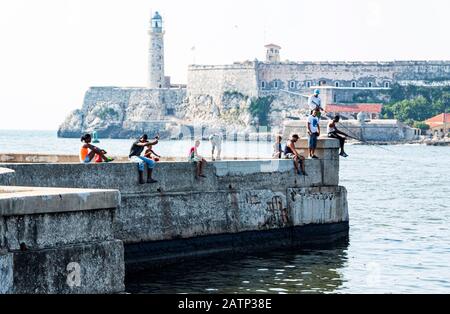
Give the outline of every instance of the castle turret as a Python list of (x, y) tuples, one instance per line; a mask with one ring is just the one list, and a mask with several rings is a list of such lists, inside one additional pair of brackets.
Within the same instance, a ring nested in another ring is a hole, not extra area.
[(157, 11), (153, 17), (152, 17), (149, 31), (150, 39), (149, 51), (148, 74), (149, 74), (148, 81), (148, 87), (154, 89), (167, 87), (166, 80), (164, 74), (164, 38), (163, 21), (161, 16)]
[(281, 47), (277, 45), (273, 44), (269, 44), (264, 47), (268, 50), (266, 50), (266, 62), (272, 63), (275, 62), (280, 62), (280, 53)]

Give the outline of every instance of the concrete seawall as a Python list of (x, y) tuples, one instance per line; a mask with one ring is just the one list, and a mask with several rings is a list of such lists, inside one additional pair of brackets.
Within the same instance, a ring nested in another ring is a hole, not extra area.
[[(124, 241), (126, 262), (157, 263), (180, 258), (222, 252), (236, 252), (246, 248), (301, 246), (309, 242), (328, 243), (348, 235), (348, 213), (345, 188), (339, 186), (339, 165), (337, 140), (320, 140), (318, 154), (321, 160), (306, 160), (306, 171), (309, 176), (299, 176), (294, 173), (292, 160), (226, 161), (209, 163), (205, 171), (206, 178), (198, 181), (194, 177), (194, 165), (182, 162), (163, 162), (158, 164), (153, 175), (160, 182), (152, 185), (138, 185), (137, 165), (130, 163), (95, 164), (4, 164), (0, 166), (16, 170), (12, 185), (78, 188), (115, 189), (120, 191), (121, 203), (115, 213), (114, 222), (114, 238)], [(304, 151), (305, 143), (301, 141), (299, 151)]]
[(113, 213), (120, 201), (119, 191), (105, 190), (96, 190), (0, 186), (0, 293), (69, 293), (112, 293), (124, 291), (124, 251), (122, 241), (114, 239)]

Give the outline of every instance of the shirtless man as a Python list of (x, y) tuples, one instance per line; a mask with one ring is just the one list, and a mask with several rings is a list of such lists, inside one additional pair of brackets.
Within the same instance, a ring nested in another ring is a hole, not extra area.
[(340, 120), (340, 116), (338, 115), (334, 117), (334, 119), (329, 122), (327, 128), (327, 133), (329, 138), (334, 138), (339, 140), (340, 144), (340, 150), (341, 148), (340, 156), (344, 157), (348, 157), (344, 150), (344, 146), (346, 138), (344, 137), (349, 137), (347, 134), (337, 129), (336, 125)]
[(297, 174), (307, 176), (304, 163), (305, 158), (298, 153), (295, 147), (295, 143), (299, 140), (299, 135), (295, 134), (287, 141), (284, 153), (286, 159), (292, 159), (294, 162), (294, 166)]

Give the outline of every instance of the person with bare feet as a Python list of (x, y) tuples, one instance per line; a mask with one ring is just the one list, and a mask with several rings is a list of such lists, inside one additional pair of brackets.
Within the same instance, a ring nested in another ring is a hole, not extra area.
[(106, 156), (107, 152), (106, 151), (95, 146), (91, 144), (92, 138), (91, 134), (86, 134), (81, 137), (81, 142), (85, 143), (81, 146), (80, 151), (79, 158), (80, 156), (80, 162), (85, 163), (90, 163), (93, 159), (102, 161), (106, 162), (110, 162), (114, 160), (114, 159)]
[(190, 149), (189, 156), (189, 161), (195, 164), (196, 166), (196, 179), (200, 179), (200, 177), (206, 178), (207, 177), (203, 174), (203, 170), (206, 165), (206, 161), (203, 157), (198, 154), (198, 148), (200, 145), (200, 141), (196, 140), (194, 146)]

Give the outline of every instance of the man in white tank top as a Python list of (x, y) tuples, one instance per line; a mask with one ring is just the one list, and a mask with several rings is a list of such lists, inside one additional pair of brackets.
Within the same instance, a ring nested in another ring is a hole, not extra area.
[[(209, 138), (210, 141), (212, 146), (212, 161), (219, 160), (221, 159), (221, 153), (222, 137), (220, 134), (214, 133), (216, 134), (212, 134)], [(217, 148), (217, 156), (215, 159), (214, 155)]]

